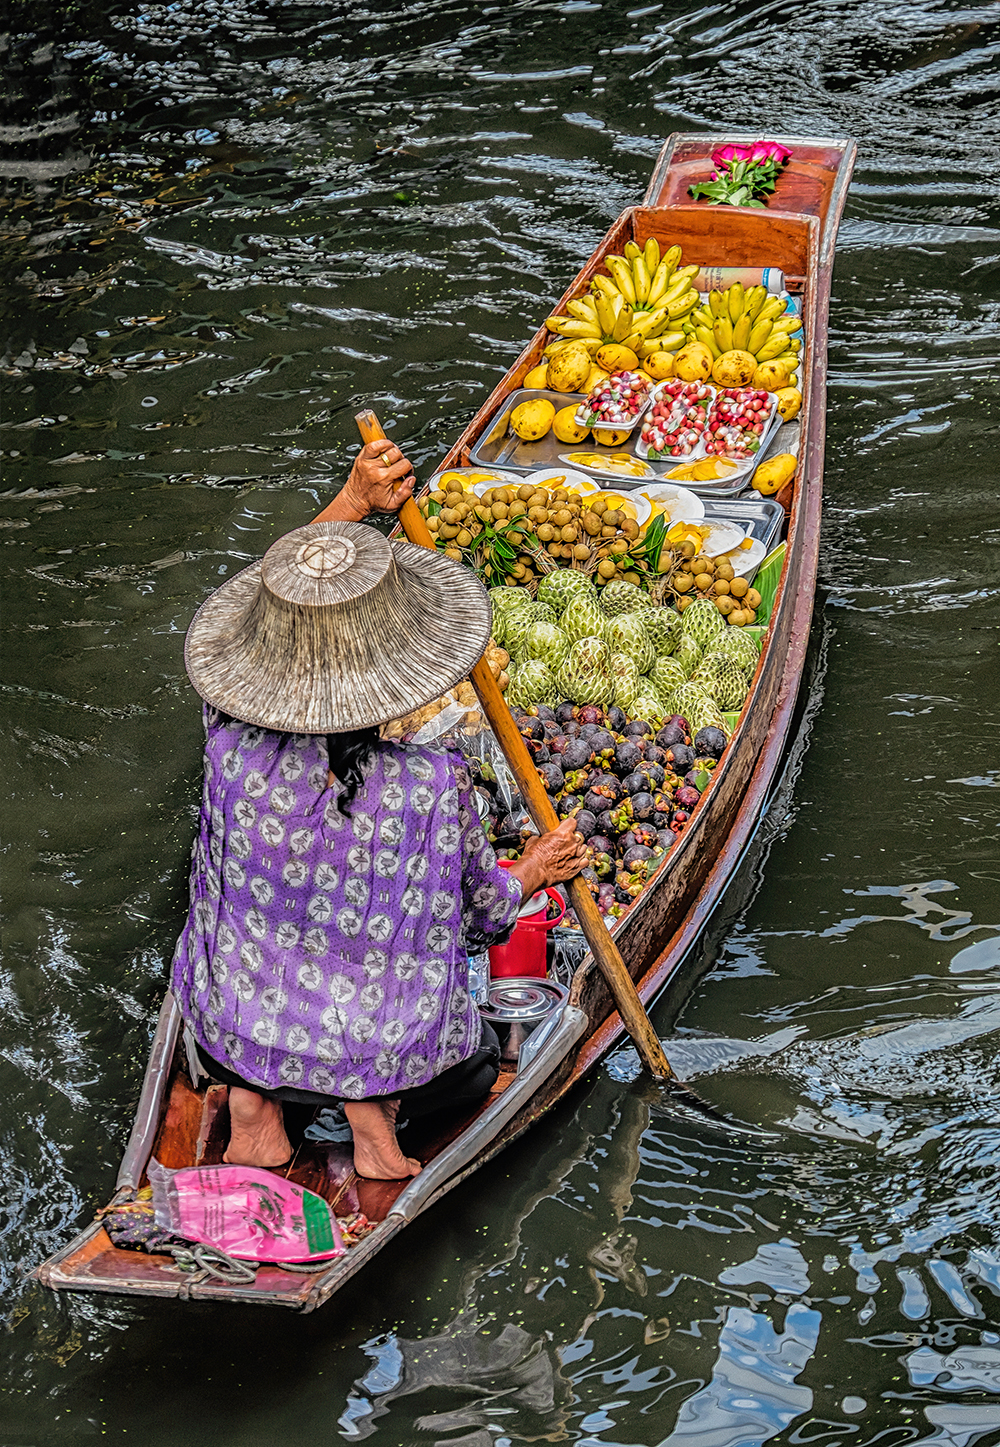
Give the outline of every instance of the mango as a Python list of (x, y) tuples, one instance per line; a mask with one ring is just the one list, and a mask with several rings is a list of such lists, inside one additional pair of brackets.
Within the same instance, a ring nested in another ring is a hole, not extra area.
[(748, 385), (753, 378), (758, 366), (757, 360), (751, 352), (733, 349), (722, 353), (714, 362), (711, 372), (712, 380), (724, 387), (738, 387)]
[(789, 375), (787, 366), (777, 361), (770, 361), (759, 364), (752, 377), (752, 384), (754, 388), (766, 390), (770, 392), (777, 392), (787, 384)]
[(675, 356), (674, 375), (686, 382), (707, 381), (712, 373), (714, 357), (708, 347), (699, 342), (693, 342), (681, 349)]
[(611, 379), (608, 372), (594, 363), (586, 380), (583, 390), (588, 394)]
[(762, 463), (755, 471), (752, 482), (752, 487), (764, 496), (770, 496), (779, 492), (793, 478), (799, 459), (793, 454), (784, 452)]
[(642, 369), (652, 378), (657, 381), (669, 379), (674, 375), (675, 365), (675, 356), (667, 351), (657, 351), (650, 354), (642, 364)]
[(802, 395), (796, 386), (784, 386), (776, 391), (778, 411), (784, 421), (793, 420), (799, 413), (802, 402)]
[(511, 412), (510, 427), (518, 437), (526, 441), (537, 441), (546, 435), (552, 426), (555, 415), (555, 409), (551, 403), (543, 399), (533, 399), (520, 404)]
[(594, 428), (592, 436), (595, 442), (605, 446), (614, 447), (620, 446), (630, 435), (629, 431), (625, 430), (605, 428)]
[(555, 414), (551, 429), (559, 441), (570, 444), (577, 444), (586, 439), (590, 432), (589, 428), (578, 424), (575, 419), (576, 405), (574, 404), (558, 410)]
[(599, 366), (606, 369), (610, 373), (626, 370), (634, 370), (638, 367), (639, 358), (633, 350), (619, 343), (609, 343), (601, 348), (596, 355), (596, 360)]
[(548, 384), (547, 378), (548, 368), (548, 361), (543, 361), (528, 372), (524, 378), (521, 385), (527, 389), (545, 389)]
[(590, 352), (580, 343), (574, 343), (565, 347), (549, 359), (547, 372), (549, 389), (562, 392), (576, 392), (582, 390), (592, 366)]

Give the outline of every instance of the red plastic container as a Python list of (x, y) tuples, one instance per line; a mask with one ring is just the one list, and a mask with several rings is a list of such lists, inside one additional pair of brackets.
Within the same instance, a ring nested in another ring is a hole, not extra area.
[(544, 909), (535, 914), (520, 916), (507, 944), (490, 947), (489, 951), (491, 979), (506, 978), (514, 976), (545, 977), (547, 973), (546, 948), (548, 931), (564, 918), (565, 904), (557, 889), (548, 889), (543, 892), (559, 906), (559, 914), (551, 919), (545, 918), (548, 910)]

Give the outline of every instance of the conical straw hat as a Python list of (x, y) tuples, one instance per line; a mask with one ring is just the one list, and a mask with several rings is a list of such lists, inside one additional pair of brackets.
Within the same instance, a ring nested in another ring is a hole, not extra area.
[(434, 699), (468, 675), (489, 642), (492, 608), (485, 590), (471, 570), (441, 554), (403, 541), (391, 543), (372, 527), (353, 522), (328, 522), (303, 526), (277, 539), (262, 559), (225, 582), (199, 608), (186, 635), (185, 662), (193, 687), (211, 704), (241, 721), (276, 731), (319, 734), (364, 728), (397, 718)]

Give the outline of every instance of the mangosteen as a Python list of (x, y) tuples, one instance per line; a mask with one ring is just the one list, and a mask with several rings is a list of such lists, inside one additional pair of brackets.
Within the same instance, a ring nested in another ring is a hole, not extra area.
[(563, 751), (563, 765), (566, 770), (586, 768), (593, 760), (593, 750), (589, 742), (582, 738), (570, 739), (567, 746)]
[(615, 886), (611, 883), (602, 883), (598, 895), (598, 903), (601, 910), (604, 915), (608, 915), (616, 902)]
[(682, 777), (668, 768), (665, 772), (663, 791), (671, 794), (675, 793), (677, 789), (681, 787), (684, 781)]
[(575, 719), (564, 721), (563, 727), (566, 737), (571, 739), (579, 737), (580, 732), (580, 726)]
[(632, 773), (638, 766), (642, 759), (642, 753), (639, 747), (633, 742), (629, 740), (623, 740), (616, 745), (614, 753), (614, 766), (617, 773), (622, 776)]
[(644, 758), (647, 762), (660, 765), (662, 768), (667, 766), (666, 750), (654, 743), (650, 742), (643, 745), (643, 750)]
[(727, 741), (724, 732), (718, 728), (709, 726), (699, 730), (694, 739), (694, 750), (697, 755), (708, 755), (718, 760), (725, 749)]
[(611, 841), (604, 833), (593, 833), (587, 841), (588, 845), (595, 855), (613, 855), (614, 849)]
[[(568, 744), (569, 740), (565, 733), (558, 732), (550, 736), (547, 741), (550, 752), (553, 756), (559, 756), (563, 755)], [(560, 728), (563, 726), (556, 726)]]
[(583, 800), (581, 796), (570, 793), (562, 796), (557, 802), (557, 812), (558, 816), (561, 820), (571, 816), (574, 811), (583, 807)]
[(677, 774), (684, 774), (691, 768), (695, 755), (694, 750), (688, 745), (681, 743), (677, 743), (666, 748), (666, 762)]
[(532, 832), (526, 818), (521, 812), (505, 814), (499, 821), (496, 832), (498, 839), (519, 838), (526, 838)]
[(586, 806), (575, 815), (576, 827), (578, 832), (585, 841), (589, 840), (597, 831), (597, 820), (595, 812), (589, 809)]
[(580, 872), (579, 877), (585, 881), (595, 899), (598, 897), (600, 886), (600, 881), (595, 870), (589, 866), (585, 866)]
[(656, 736), (656, 742), (665, 749), (677, 744), (683, 744), (687, 742), (687, 731), (682, 726), (683, 721), (674, 716), (661, 727)]
[(584, 794), (598, 782), (601, 776), (601, 770), (592, 764), (584, 768), (576, 770), (567, 770), (565, 774), (567, 787), (574, 793)]
[(545, 723), (556, 722), (556, 717), (555, 710), (549, 706), (542, 704), (537, 704), (534, 709), (535, 715)]
[(626, 725), (623, 731), (626, 736), (634, 739), (652, 735), (653, 731), (650, 724), (642, 720), (631, 720)]
[(614, 811), (605, 808), (597, 816), (597, 826), (601, 834), (612, 840), (616, 840), (622, 831), (618, 827)]
[(604, 755), (609, 759), (613, 756), (616, 745), (615, 735), (606, 729), (599, 728), (590, 735), (590, 741), (596, 754)]
[(616, 705), (612, 705), (607, 711), (607, 722), (610, 729), (617, 733), (621, 733), (627, 722), (627, 717), (623, 710)]
[(612, 857), (606, 853), (595, 853), (592, 857), (591, 863), (599, 879), (605, 882), (613, 877), (616, 867)]
[(543, 721), (543, 727), (546, 740), (549, 741), (556, 737), (563, 737), (561, 725), (553, 721)]
[(577, 712), (577, 706), (572, 702), (567, 700), (560, 703), (554, 711), (556, 720), (564, 724), (576, 718)]
[(685, 784), (674, 794), (674, 803), (676, 808), (684, 809), (690, 812), (700, 800), (700, 794), (698, 789)]
[(668, 816), (672, 807), (672, 799), (670, 795), (657, 790), (654, 794), (654, 820), (659, 816)]
[(539, 765), (550, 761), (551, 755), (548, 747), (546, 743), (535, 738), (526, 738), (525, 742), (529, 753), (536, 764)]
[(526, 739), (533, 740), (542, 740), (545, 736), (544, 724), (540, 718), (523, 715), (517, 721), (519, 730)]
[(631, 797), (631, 805), (634, 820), (647, 820), (653, 817), (655, 809), (653, 794), (646, 792), (640, 792)]
[(591, 787), (600, 791), (613, 803), (620, 801), (624, 796), (624, 791), (621, 781), (611, 772), (601, 772), (599, 778), (593, 783)]
[(711, 757), (696, 757), (692, 763), (691, 768), (695, 773), (704, 772), (711, 774), (716, 767), (718, 761)]
[(633, 902), (634, 896), (631, 891), (617, 884), (616, 883), (614, 893), (616, 902), (620, 905), (629, 905)]
[(637, 770), (622, 780), (622, 789), (626, 795), (630, 796), (649, 790), (649, 780), (644, 772)]
[(581, 724), (594, 724), (603, 725), (605, 721), (605, 712), (598, 705), (590, 703), (581, 705), (578, 710), (576, 716)]
[(671, 848), (674, 841), (674, 836), (672, 832), (669, 828), (657, 830), (657, 841), (660, 847), (667, 851)]
[(678, 834), (683, 830), (690, 817), (690, 812), (685, 809), (676, 809), (672, 815), (670, 826), (671, 831)]
[(584, 808), (592, 811), (595, 815), (599, 815), (617, 802), (599, 786), (589, 790), (584, 797)]
[(563, 788), (564, 782), (563, 772), (557, 762), (549, 762), (543, 764), (538, 768), (538, 772), (549, 794), (556, 794)]
[(626, 869), (633, 874), (638, 872), (637, 866), (643, 866), (648, 869), (649, 864), (655, 859), (654, 850), (644, 845), (632, 845), (625, 853), (623, 857), (623, 863)]
[(659, 764), (644, 761), (639, 767), (640, 771), (644, 774), (653, 788), (659, 788), (663, 786), (666, 776), (664, 767)]
[(621, 843), (625, 850), (637, 845), (652, 848), (657, 844), (657, 832), (651, 825), (640, 822), (635, 824), (623, 837)]

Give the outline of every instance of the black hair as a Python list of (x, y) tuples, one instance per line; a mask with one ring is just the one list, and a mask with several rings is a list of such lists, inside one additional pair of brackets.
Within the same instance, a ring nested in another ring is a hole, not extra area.
[(329, 768), (344, 788), (336, 804), (342, 814), (348, 811), (354, 800), (357, 790), (363, 782), (368, 768), (372, 762), (379, 737), (378, 726), (327, 735)]

